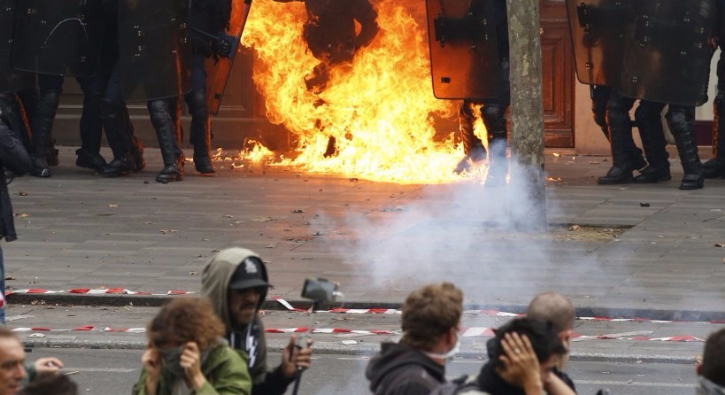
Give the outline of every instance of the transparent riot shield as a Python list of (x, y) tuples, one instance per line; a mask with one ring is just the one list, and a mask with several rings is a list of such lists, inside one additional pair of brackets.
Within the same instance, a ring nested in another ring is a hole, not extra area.
[(621, 79), (617, 87), (621, 94), (635, 98), (667, 103), (685, 105), (700, 105), (707, 101), (707, 96), (710, 62), (713, 51), (710, 43), (716, 19), (716, 0), (644, 0), (637, 3), (636, 18), (627, 28), (622, 66)]
[(232, 49), (228, 58), (222, 57), (216, 59), (212, 58), (206, 61), (207, 81), (207, 102), (209, 110), (214, 115), (218, 114), (221, 103), (226, 87), (244, 28), (251, 6), (252, 0), (245, 0), (243, 1), (232, 1), (232, 9), (229, 26), (226, 32), (229, 38), (233, 39)]
[(188, 0), (118, 0), (119, 52), (118, 67), (124, 99), (130, 102), (152, 100), (179, 96), (190, 90), (190, 49), (186, 38), (189, 7)]
[(581, 83), (593, 85), (613, 85), (618, 81), (624, 44), (624, 31), (628, 21), (634, 18), (634, 5), (637, 1), (629, 0), (566, 0), (567, 10), (575, 59), (577, 77)]
[(15, 69), (37, 73), (59, 75), (94, 76), (100, 68), (103, 27), (101, 1), (75, 0), (16, 0), (16, 28), (12, 53), (12, 64)]
[(502, 76), (498, 53), (496, 32), (492, 2), (485, 0), (426, 0), (432, 80), (434, 96), (440, 99), (462, 99), (479, 100), (495, 96), (501, 92)]
[(11, 66), (11, 54), (13, 43), (13, 34), (15, 18), (15, 0), (0, 0), (0, 93), (13, 92), (32, 87), (34, 83), (33, 75), (31, 74), (15, 70)]

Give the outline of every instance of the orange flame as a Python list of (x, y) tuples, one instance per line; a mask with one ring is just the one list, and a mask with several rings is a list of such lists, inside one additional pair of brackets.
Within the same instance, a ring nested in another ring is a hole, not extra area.
[[(307, 16), (303, 2), (280, 3), (269, 0), (255, 0), (242, 39), (242, 45), (254, 47), (258, 57), (255, 63), (253, 78), (265, 101), (268, 119), (274, 124), (282, 124), (297, 137), (299, 154), (295, 159), (282, 161), (278, 164), (298, 166), (311, 172), (334, 173), (379, 181), (390, 181), (400, 183), (442, 183), (463, 179), (451, 172), (463, 156), (462, 149), (454, 146), (452, 130), (447, 136), (435, 136), (434, 119), (455, 117), (459, 102), (436, 99), (432, 93), (425, 6), (423, 0), (378, 0), (372, 2), (378, 12), (378, 20), (381, 30), (370, 45), (357, 53), (351, 67), (336, 67), (331, 70), (331, 77), (326, 89), (320, 95), (307, 91), (304, 79), (319, 62), (308, 51), (301, 32)], [(331, 135), (336, 141), (336, 155), (324, 157)]]

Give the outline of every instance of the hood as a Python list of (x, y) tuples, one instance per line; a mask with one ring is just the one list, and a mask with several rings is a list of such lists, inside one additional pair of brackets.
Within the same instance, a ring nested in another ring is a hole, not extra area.
[(422, 367), (433, 377), (442, 383), (445, 379), (445, 367), (428, 358), (423, 352), (406, 345), (395, 343), (381, 343), (381, 352), (372, 358), (367, 366), (365, 374), (370, 383), (370, 390), (375, 394), (378, 387), (389, 373), (404, 365), (410, 366), (413, 365)]
[(698, 382), (696, 388), (696, 395), (725, 395), (725, 387), (722, 387), (714, 383), (706, 378), (702, 376), (698, 376)]
[[(232, 329), (231, 320), (229, 316), (228, 305), (228, 287), (230, 280), (236, 269), (247, 257), (256, 257), (261, 261), (260, 256), (251, 250), (240, 248), (230, 248), (221, 251), (212, 257), (206, 264), (202, 273), (202, 285), (201, 294), (210, 300), (217, 316), (222, 319), (229, 333)], [(262, 277), (268, 283), (268, 276), (265, 265), (262, 262)], [(266, 297), (266, 290), (261, 296), (257, 310), (260, 309)]]

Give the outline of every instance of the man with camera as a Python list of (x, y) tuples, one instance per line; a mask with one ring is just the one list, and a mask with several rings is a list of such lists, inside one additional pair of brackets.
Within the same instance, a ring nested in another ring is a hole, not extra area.
[(229, 248), (219, 252), (208, 261), (202, 273), (202, 295), (210, 299), (215, 312), (226, 326), (226, 337), (231, 347), (244, 353), (248, 359), (248, 368), (253, 380), (252, 393), (256, 395), (282, 395), (297, 376), (298, 369), (305, 369), (309, 367), (312, 352), (308, 343), (305, 348), (295, 347), (296, 336), (292, 336), (288, 345), (283, 351), (281, 364), (272, 371), (268, 370), (264, 327), (259, 312), (270, 286), (265, 265), (257, 254), (249, 250), (241, 248)]
[(452, 283), (444, 282), (439, 284), (430, 284), (411, 293), (407, 298), (402, 308), (402, 322), (403, 338), (397, 343), (383, 343), (379, 354), (372, 358), (366, 369), (366, 377), (370, 382), (370, 391), (376, 395), (426, 395), (445, 381), (445, 362), (458, 351), (459, 343), (458, 329), (462, 312), (463, 293)]

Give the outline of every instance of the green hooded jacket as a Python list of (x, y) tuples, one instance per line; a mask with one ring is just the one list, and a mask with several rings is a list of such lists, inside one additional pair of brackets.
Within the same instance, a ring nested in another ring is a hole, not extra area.
[[(196, 395), (251, 395), (252, 385), (246, 362), (240, 355), (225, 344), (220, 344), (211, 350), (201, 367), (202, 372), (208, 381), (199, 391), (192, 390), (191, 394)], [(162, 368), (156, 395), (172, 395), (174, 378), (166, 369)], [(145, 383), (147, 376), (146, 369), (142, 369), (140, 377), (133, 389), (132, 395), (146, 395)]]
[[(232, 348), (236, 350), (246, 358), (253, 383), (253, 395), (281, 395), (286, 391), (287, 387), (294, 379), (285, 377), (281, 369), (281, 365), (272, 371), (268, 371), (267, 362), (267, 348), (263, 323), (257, 314), (252, 324), (244, 328), (233, 328), (228, 305), (228, 286), (233, 275), (238, 266), (248, 257), (255, 257), (262, 261), (259, 255), (250, 250), (241, 248), (230, 248), (221, 251), (210, 259), (205, 266), (202, 273), (202, 285), (201, 294), (210, 300), (216, 314), (225, 325), (227, 333), (226, 338)], [(262, 278), (269, 283), (266, 267), (262, 264)], [(266, 297), (266, 292), (261, 297), (257, 310), (259, 310)]]

